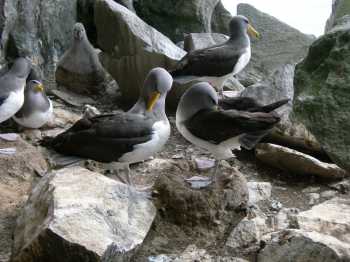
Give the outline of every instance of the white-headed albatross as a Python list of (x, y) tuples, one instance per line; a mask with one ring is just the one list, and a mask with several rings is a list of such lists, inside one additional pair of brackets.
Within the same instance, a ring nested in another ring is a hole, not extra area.
[[(205, 149), (212, 153), (217, 161), (213, 178), (208, 178), (208, 182), (212, 182), (215, 177), (219, 164), (220, 160), (228, 159), (234, 156), (231, 150), (243, 147), (247, 149), (252, 149), (267, 132), (276, 124), (280, 121), (280, 117), (273, 110), (282, 105), (288, 102), (289, 99), (280, 101), (264, 107), (264, 106), (259, 107), (258, 103), (253, 103), (251, 98), (247, 108), (238, 105), (235, 110), (233, 104), (228, 103), (228, 110), (218, 107), (218, 95), (209, 83), (203, 82), (194, 85), (184, 93), (178, 105), (176, 115), (176, 126), (180, 133), (189, 141), (195, 145)], [(249, 107), (253, 112), (246, 111)], [(251, 104), (255, 105), (255, 109)]]
[(121, 165), (127, 168), (128, 172), (127, 177), (127, 182), (132, 185), (129, 172), (129, 164), (142, 161), (147, 159), (163, 148), (170, 135), (170, 125), (165, 112), (165, 101), (167, 93), (170, 91), (173, 81), (171, 76), (164, 68), (155, 68), (150, 71), (141, 90), (139, 98), (137, 102), (129, 112), (120, 112), (113, 114), (96, 116), (91, 118), (84, 118), (75, 123), (71, 128), (55, 137), (50, 141), (46, 140), (43, 144), (48, 144), (58, 152), (67, 155), (76, 156), (106, 163), (114, 163), (117, 167)]
[(253, 36), (259, 38), (259, 34), (250, 24), (248, 19), (243, 16), (239, 15), (232, 18), (229, 25), (230, 33), (230, 37), (226, 42), (206, 48), (190, 52), (183, 58), (179, 62), (176, 69), (170, 72), (173, 77), (182, 76), (199, 76), (201, 81), (209, 82), (217, 88), (222, 95), (223, 86), (226, 80), (234, 75), (238, 74), (249, 62), (251, 55), (251, 47), (248, 33)]
[(53, 108), (52, 103), (46, 95), (43, 84), (37, 80), (30, 80), (27, 84), (25, 89), (24, 96), (24, 103), (21, 109), (17, 112), (13, 118), (18, 124), (27, 128), (39, 128), (45, 124), (52, 119), (53, 115)]

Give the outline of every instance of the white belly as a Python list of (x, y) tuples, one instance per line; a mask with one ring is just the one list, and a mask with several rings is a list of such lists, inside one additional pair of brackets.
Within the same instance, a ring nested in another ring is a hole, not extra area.
[(34, 111), (35, 112), (26, 117), (18, 118), (14, 116), (13, 119), (19, 124), (25, 127), (30, 128), (39, 128), (45, 124), (52, 119), (53, 115), (53, 107), (51, 101), (48, 102), (50, 102), (50, 106), (48, 110), (46, 112), (42, 112)]
[(224, 141), (219, 144), (214, 144), (210, 142), (206, 141), (195, 136), (186, 128), (182, 122), (180, 116), (179, 118), (177, 113), (176, 118), (176, 125), (179, 132), (190, 142), (197, 146), (207, 150), (214, 155), (214, 157), (218, 160), (228, 159), (234, 157), (232, 153), (233, 148), (234, 149), (240, 149), (239, 136), (235, 137), (232, 138)]
[(147, 159), (155, 154), (161, 150), (167, 141), (170, 135), (170, 125), (167, 119), (166, 121), (159, 121), (154, 123), (153, 128), (153, 133), (151, 141), (134, 146), (133, 151), (125, 154), (117, 161), (122, 162), (134, 163), (143, 161)]
[(5, 101), (0, 107), (0, 123), (4, 122), (5, 121), (10, 118), (19, 111), (22, 106), (24, 102), (24, 85), (21, 89), (15, 92), (11, 92)]

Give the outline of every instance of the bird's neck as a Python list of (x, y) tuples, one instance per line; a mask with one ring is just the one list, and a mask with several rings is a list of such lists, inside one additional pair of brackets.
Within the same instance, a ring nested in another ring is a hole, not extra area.
[(249, 45), (250, 43), (250, 39), (246, 32), (241, 31), (237, 31), (239, 32), (235, 32), (231, 33), (230, 39), (228, 41), (232, 43), (235, 43), (235, 45), (239, 44), (244, 45)]
[(152, 111), (149, 112), (145, 110), (146, 108), (146, 103), (144, 99), (140, 97), (136, 104), (127, 112), (137, 114), (151, 115), (155, 118), (159, 120), (167, 120), (167, 117), (165, 111), (165, 96), (161, 96), (156, 103), (153, 108)]

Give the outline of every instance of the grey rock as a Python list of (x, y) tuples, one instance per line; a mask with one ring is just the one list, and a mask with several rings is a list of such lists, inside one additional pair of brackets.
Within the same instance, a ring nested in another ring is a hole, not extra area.
[(232, 18), (232, 16), (230, 12), (226, 10), (226, 9), (223, 5), (221, 0), (216, 6), (213, 13), (211, 21), (212, 32), (220, 33), (228, 35), (229, 33), (229, 24)]
[(74, 26), (72, 37), (71, 35), (72, 42), (70, 47), (59, 60), (55, 74), (55, 78), (58, 85), (66, 87), (73, 92), (87, 94), (100, 94), (104, 91), (104, 87), (102, 84), (105, 80), (105, 72), (99, 60), (97, 52), (89, 41), (84, 26), (80, 23), (76, 23)]
[(309, 205), (314, 205), (318, 203), (320, 198), (320, 194), (316, 193), (310, 193), (308, 194), (309, 200)]
[(347, 0), (333, 0), (332, 9), (331, 15), (327, 21), (325, 31), (326, 33), (330, 31), (336, 26), (338, 26), (344, 23), (343, 21), (344, 16), (349, 15), (350, 15), (350, 6)]
[(337, 191), (332, 190), (329, 190), (321, 192), (320, 197), (323, 198), (330, 199), (336, 196), (337, 192)]
[(190, 33), (185, 35), (184, 42), (184, 50), (188, 52), (191, 51), (198, 49), (202, 49), (214, 45), (223, 43), (229, 39), (230, 38), (226, 35), (217, 33)]
[(263, 250), (258, 253), (258, 262), (336, 262), (350, 261), (350, 245), (331, 236), (314, 232), (310, 232), (299, 230), (284, 230), (271, 235), (271, 240)]
[(294, 83), (295, 87), (294, 113), (298, 120), (304, 124), (309, 131), (313, 134), (332, 160), (341, 167), (350, 171), (350, 138), (345, 130), (349, 130), (349, 126), (350, 110), (348, 106), (350, 99), (350, 71), (349, 64), (350, 42), (347, 40), (350, 35), (350, 28), (347, 30), (340, 30), (329, 33), (318, 39), (310, 48), (308, 55), (296, 68)]
[(334, 198), (312, 207), (312, 209), (299, 213), (297, 216), (298, 225), (301, 230), (308, 231), (313, 231), (324, 234), (329, 235), (337, 239), (346, 243), (350, 243), (350, 199), (346, 198)]
[(248, 182), (247, 185), (249, 193), (249, 204), (253, 205), (261, 201), (266, 201), (270, 200), (272, 187), (271, 183), (267, 182)]
[(292, 174), (301, 175), (312, 175), (319, 176), (324, 178), (333, 179), (345, 178), (348, 174), (346, 171), (340, 168), (336, 165), (322, 162), (310, 156), (294, 150), (284, 147), (272, 144), (267, 144), (263, 143), (257, 145), (256, 150), (256, 154), (257, 158), (265, 163), (275, 167), (286, 171)]
[(42, 178), (32, 191), (25, 207), (18, 218), (14, 241), (12, 261), (122, 261), (129, 261), (136, 250), (142, 243), (155, 217), (156, 211), (151, 201), (140, 197), (130, 198), (128, 186), (98, 174), (79, 167), (70, 167), (51, 173)]
[(146, 0), (139, 0), (134, 2), (134, 6), (139, 17), (175, 42), (182, 41), (184, 33), (190, 33), (194, 32), (198, 33), (205, 32), (211, 32), (212, 17), (216, 6), (219, 2), (219, 0), (180, 0), (175, 2), (171, 0), (154, 0), (150, 1)]
[(245, 87), (260, 81), (269, 75), (282, 65), (289, 64), (293, 64), (304, 58), (310, 45), (314, 40), (314, 38), (304, 34), (284, 23), (269, 15), (262, 12), (247, 4), (239, 4), (237, 10), (238, 14), (246, 16), (261, 35), (260, 40), (252, 39), (252, 56), (250, 62), (246, 68), (240, 73), (238, 78)]
[(96, 1), (95, 8), (95, 21), (97, 29), (98, 38), (98, 42), (102, 50), (100, 57), (103, 65), (118, 83), (124, 100), (135, 101), (138, 96), (140, 88), (143, 84), (145, 77), (151, 69), (157, 66), (168, 68), (173, 67), (177, 61), (185, 55), (185, 52), (174, 44), (166, 37), (153, 28), (148, 25), (133, 13), (126, 8), (118, 4), (111, 0)]
[(5, 26), (3, 34), (2, 43), (5, 47), (5, 57), (14, 57), (18, 55), (28, 55), (34, 64), (39, 66), (43, 70), (46, 81), (45, 85), (52, 89), (54, 85), (54, 76), (55, 66), (58, 59), (69, 46), (72, 29), (77, 19), (77, 0), (52, 1), (42, 0), (12, 0), (10, 1), (5, 1), (5, 17), (10, 19), (5, 21)]

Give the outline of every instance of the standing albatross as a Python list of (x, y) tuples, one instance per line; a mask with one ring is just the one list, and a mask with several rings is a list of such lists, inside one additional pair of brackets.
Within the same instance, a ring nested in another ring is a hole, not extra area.
[(164, 68), (153, 68), (146, 78), (138, 100), (132, 109), (128, 112), (120, 112), (113, 114), (96, 116), (92, 118), (84, 118), (75, 123), (71, 128), (48, 141), (43, 142), (52, 147), (58, 152), (67, 155), (76, 156), (90, 159), (101, 162), (115, 164), (116, 168), (123, 166), (127, 169), (127, 183), (133, 186), (130, 176), (129, 164), (142, 161), (147, 159), (163, 148), (170, 135), (170, 125), (165, 112), (165, 99), (172, 86), (172, 77)]
[[(288, 98), (266, 106), (262, 106), (248, 98), (246, 109), (241, 105), (237, 105), (235, 109), (226, 110), (218, 107), (218, 97), (213, 87), (207, 83), (203, 82), (194, 85), (184, 93), (178, 105), (176, 116), (176, 126), (180, 133), (190, 142), (199, 147), (206, 149), (212, 153), (217, 161), (215, 171), (213, 177), (208, 179), (208, 184), (214, 180), (219, 164), (220, 160), (228, 159), (234, 156), (231, 150), (243, 147), (247, 149), (252, 149), (271, 128), (280, 121), (280, 117), (273, 110), (283, 105), (289, 101)], [(232, 104), (228, 107), (235, 108)]]
[(251, 55), (251, 48), (248, 33), (253, 36), (259, 38), (259, 34), (250, 24), (248, 19), (243, 16), (239, 15), (232, 18), (229, 25), (230, 33), (230, 37), (226, 42), (206, 48), (197, 50), (190, 52), (183, 58), (179, 62), (176, 69), (170, 72), (173, 77), (184, 76), (199, 76), (201, 81), (209, 82), (215, 86), (219, 91), (222, 96), (223, 86), (226, 80), (232, 76), (240, 72), (249, 62)]

